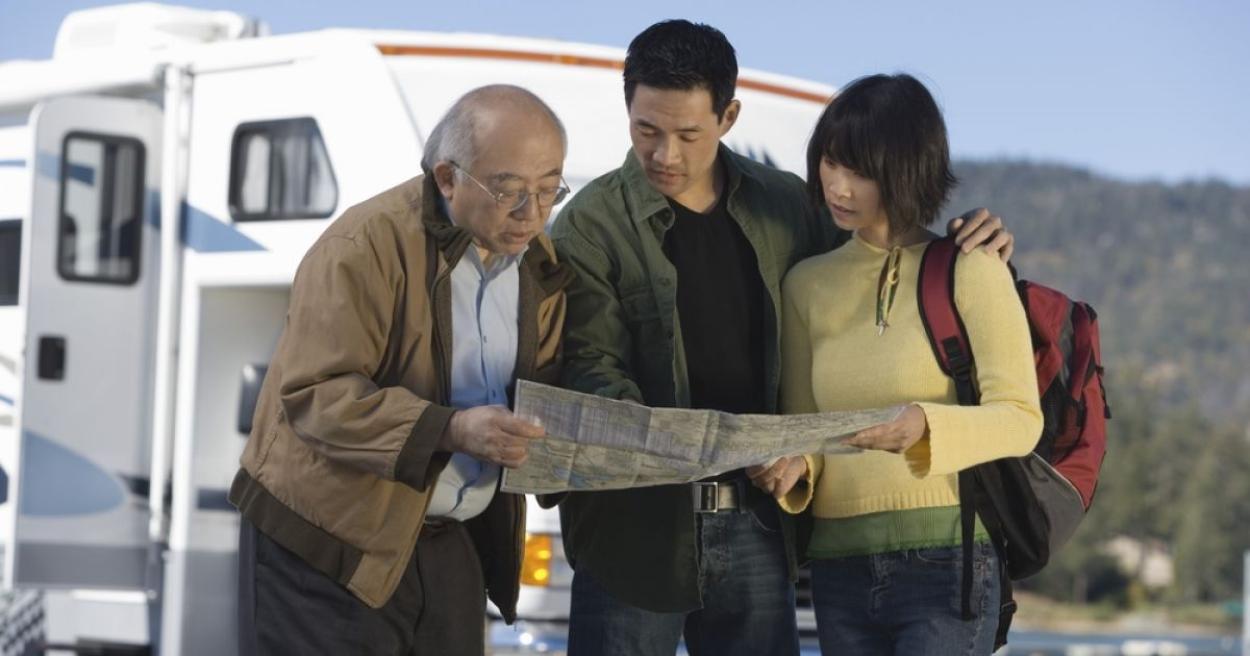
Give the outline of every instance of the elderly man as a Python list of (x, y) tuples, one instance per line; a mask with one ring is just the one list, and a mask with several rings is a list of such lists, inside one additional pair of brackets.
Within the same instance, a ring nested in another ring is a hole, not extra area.
[(557, 263), (543, 228), (552, 207), (568, 193), (561, 176), (567, 138), (557, 117), (538, 97), (518, 87), (494, 86), (473, 90), (457, 101), (431, 133), (422, 159), (424, 173), (347, 210), (308, 251), (294, 279), (286, 325), (261, 391), (252, 432), (229, 497), (242, 513), (240, 545), (240, 647), (243, 654), (481, 654), (484, 650), (483, 613), (487, 594), (509, 621), (515, 616), (524, 516), (524, 498), (496, 491), (501, 467), (515, 467), (525, 460), (529, 443), (544, 432), (505, 409), (515, 379), (557, 380), (568, 270)]
[[(714, 28), (678, 20), (653, 24), (631, 42), (624, 64), (624, 87), (632, 147), (621, 167), (593, 181), (565, 206), (552, 229), (558, 251), (579, 274), (570, 289), (564, 384), (581, 391), (654, 405), (713, 409), (737, 413), (770, 413), (778, 410), (780, 282), (792, 264), (845, 241), (830, 219), (810, 208), (801, 178), (743, 158), (721, 143), (743, 108), (735, 96), (737, 59), (726, 37)], [(691, 655), (791, 655), (799, 651), (792, 581), (802, 550), (795, 524), (780, 514), (772, 498), (790, 489), (805, 469), (801, 459), (782, 459), (770, 464), (733, 472), (694, 484), (567, 495), (560, 506), (565, 550), (574, 567), (569, 643), (569, 656), (672, 656), (683, 634)], [(1009, 254), (1013, 240), (985, 210), (968, 214), (958, 239), (967, 250), (980, 244)]]

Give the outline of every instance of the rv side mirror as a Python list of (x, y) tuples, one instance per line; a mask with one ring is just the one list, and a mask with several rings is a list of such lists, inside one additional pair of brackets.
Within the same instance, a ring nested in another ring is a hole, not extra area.
[(253, 417), (260, 392), (267, 370), (267, 365), (253, 365), (244, 366), (241, 377), (241, 385), (237, 427), (238, 432), (245, 437), (250, 434), (253, 422)]

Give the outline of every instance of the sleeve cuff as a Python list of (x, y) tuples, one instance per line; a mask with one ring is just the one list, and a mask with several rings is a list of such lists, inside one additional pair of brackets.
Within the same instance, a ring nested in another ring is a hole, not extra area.
[(640, 405), (646, 405), (644, 401), (641, 393), (637, 386), (633, 381), (626, 379), (623, 379), (601, 387), (593, 392), (596, 395), (612, 399), (635, 402)]
[(425, 408), (415, 423), (411, 433), (400, 452), (395, 465), (394, 478), (420, 491), (426, 490), (446, 465), (451, 454), (446, 452), (436, 452), (435, 449), (446, 428), (455, 409), (431, 403)]
[[(925, 415), (925, 423), (929, 428), (921, 439), (903, 454), (913, 475), (919, 479), (926, 479), (930, 476), (945, 476), (959, 471), (958, 460), (954, 455), (950, 436), (967, 434), (969, 427), (964, 421), (960, 421), (960, 412), (968, 410), (970, 406), (954, 406), (921, 401), (920, 409)], [(935, 440), (938, 445), (938, 450), (934, 446)]]
[[(948, 441), (939, 442), (945, 447), (935, 454), (933, 444), (935, 436), (942, 440), (948, 440), (945, 436), (958, 429), (954, 421), (955, 417), (949, 412), (952, 407), (934, 403), (923, 402), (915, 404), (925, 413), (927, 428), (925, 436), (903, 454), (913, 476), (920, 479), (936, 475), (945, 475), (959, 470), (949, 470), (950, 462), (950, 445)], [(958, 405), (952, 409), (959, 410)], [(935, 463), (935, 456), (939, 461)]]
[(807, 464), (806, 471), (796, 484), (785, 496), (778, 500), (779, 506), (786, 512), (792, 514), (800, 514), (809, 507), (814, 497), (815, 488), (814, 471), (814, 457), (809, 455), (802, 456)]
[(931, 469), (931, 444), (929, 436), (924, 436), (904, 453), (904, 457), (912, 475), (917, 478), (922, 479), (927, 477)]

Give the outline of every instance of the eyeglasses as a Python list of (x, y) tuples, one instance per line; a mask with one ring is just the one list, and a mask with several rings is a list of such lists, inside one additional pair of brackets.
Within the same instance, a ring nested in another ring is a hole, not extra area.
[(452, 160), (449, 163), (480, 187), (484, 191), (494, 199), (499, 208), (508, 208), (508, 213), (514, 213), (525, 207), (531, 196), (536, 197), (540, 208), (549, 209), (566, 198), (570, 190), (561, 178), (561, 186), (543, 189), (533, 193), (525, 189), (505, 191), (493, 191), (474, 177), (465, 169)]

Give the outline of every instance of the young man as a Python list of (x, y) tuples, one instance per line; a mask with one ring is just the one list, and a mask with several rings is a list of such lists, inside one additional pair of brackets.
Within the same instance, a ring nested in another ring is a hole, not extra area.
[(240, 653), (247, 654), (430, 654), (480, 656), (484, 651), (483, 615), (487, 593), (510, 622), (515, 616), (524, 522), (524, 498), (496, 491), (500, 469), (524, 462), (529, 443), (544, 431), (506, 410), (508, 392), (517, 377), (556, 383), (568, 270), (557, 263), (543, 228), (552, 206), (568, 192), (561, 177), (566, 145), (564, 131), (551, 109), (527, 90), (501, 85), (472, 90), (457, 102), (430, 133), (422, 163), (425, 173), (353, 207), (331, 225), (303, 259), (293, 283), (287, 323), (263, 385), (250, 438), (229, 498), (242, 512), (240, 546)]
[[(552, 230), (557, 251), (579, 274), (569, 290), (563, 383), (572, 389), (657, 406), (708, 408), (737, 413), (776, 413), (778, 396), (780, 280), (793, 263), (840, 244), (845, 238), (827, 217), (809, 206), (802, 179), (739, 156), (720, 143), (737, 119), (741, 104), (733, 97), (738, 69), (733, 48), (717, 29), (684, 21), (666, 21), (649, 27), (630, 44), (623, 72), (633, 146), (622, 167), (593, 181), (563, 209)], [(701, 483), (569, 495), (560, 503), (565, 550), (574, 567), (569, 654), (672, 655), (683, 633), (692, 654), (792, 654), (798, 651), (792, 582), (796, 566), (796, 524), (781, 516), (770, 493), (788, 490), (803, 471), (802, 459), (784, 459), (770, 465), (729, 473)], [(1009, 252), (1011, 239), (997, 218), (983, 211), (963, 222), (966, 249), (994, 237), (988, 246)]]

